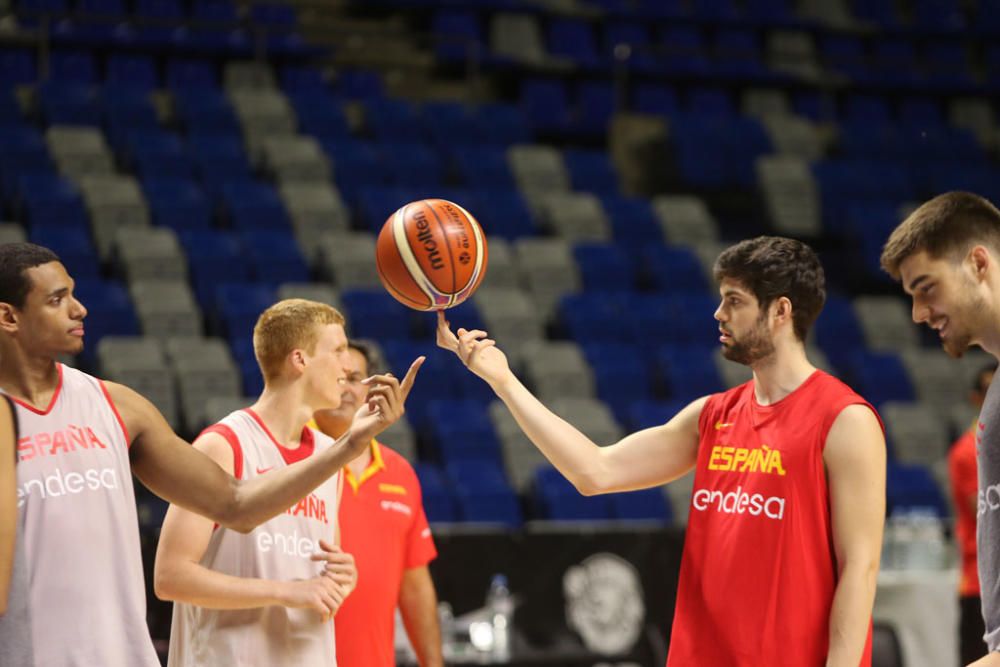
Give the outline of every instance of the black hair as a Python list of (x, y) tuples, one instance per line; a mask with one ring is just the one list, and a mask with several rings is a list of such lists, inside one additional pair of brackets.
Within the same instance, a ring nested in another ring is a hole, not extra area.
[(351, 339), (348, 343), (348, 348), (359, 352), (365, 360), (368, 375), (380, 374), (384, 371), (385, 365), (375, 345), (368, 341), (361, 339)]
[(60, 261), (59, 257), (52, 251), (47, 248), (29, 243), (9, 243), (0, 245), (0, 302), (9, 304), (18, 309), (22, 309), (32, 286), (31, 282), (26, 274), (27, 270), (43, 264)]

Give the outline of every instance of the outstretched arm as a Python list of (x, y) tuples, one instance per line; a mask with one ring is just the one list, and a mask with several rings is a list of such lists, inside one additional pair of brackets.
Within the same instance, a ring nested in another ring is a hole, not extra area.
[[(330, 545), (324, 545), (323, 560), (331, 561), (316, 577), (297, 581), (282, 581), (238, 577), (212, 570), (201, 564), (215, 528), (211, 520), (171, 504), (162, 528), (154, 566), (154, 587), (157, 597), (164, 600), (178, 601), (213, 609), (247, 609), (273, 605), (310, 608), (326, 619), (335, 613), (353, 586), (353, 558)], [(223, 438), (212, 432), (197, 439), (193, 447), (203, 453), (226, 473), (233, 474), (233, 452)]]
[(637, 432), (612, 445), (600, 447), (570, 424), (546, 408), (517, 378), (510, 369), (505, 355), (483, 331), (458, 329), (458, 337), (451, 331), (443, 313), (439, 313), (438, 346), (454, 351), (468, 368), (487, 382), (508, 408), (523, 431), (557, 469), (584, 495), (633, 490), (655, 486), (681, 477), (695, 465), (699, 440), (698, 421), (707, 396), (692, 402), (664, 425)]
[(398, 604), (407, 634), (416, 654), (420, 667), (443, 667), (442, 639), (437, 607), (438, 603), (436, 592), (428, 567), (424, 565), (408, 569), (404, 571), (400, 587)]
[(828, 434), (824, 454), (828, 478), (835, 553), (837, 561), (838, 579), (829, 621), (830, 646), (827, 661), (827, 667), (856, 667), (861, 659), (871, 621), (881, 549), (885, 508), (886, 452), (884, 437), (877, 419), (868, 406), (852, 405), (844, 409), (836, 419)]
[(12, 573), (18, 516), (16, 486), (15, 457), (16, 447), (14, 421), (14, 415), (10, 405), (6, 400), (0, 398), (0, 616), (6, 613)]
[(370, 384), (368, 400), (359, 410), (349, 431), (331, 447), (306, 460), (248, 481), (235, 480), (201, 452), (194, 449), (176, 435), (156, 408), (142, 396), (122, 385), (106, 384), (132, 439), (131, 460), (133, 472), (145, 485), (162, 498), (240, 532), (248, 532), (264, 521), (286, 510), (361, 453), (373, 437), (399, 419), (404, 411), (404, 403), (423, 360), (422, 356), (412, 364), (402, 382), (389, 375), (378, 375), (365, 381)]

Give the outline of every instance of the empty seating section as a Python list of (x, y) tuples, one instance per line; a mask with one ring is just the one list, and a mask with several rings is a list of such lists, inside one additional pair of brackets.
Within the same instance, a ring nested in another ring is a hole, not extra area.
[[(347, 316), (349, 334), (375, 340), (393, 372), (402, 373), (417, 354), (429, 356), (402, 422), (381, 436), (415, 463), (430, 520), (519, 525), (528, 519), (686, 521), (691, 477), (661, 489), (586, 499), (549, 465), (486, 385), (434, 347), (434, 318), (405, 309), (384, 293), (374, 268), (375, 235), (400, 204), (423, 197), (453, 198), (476, 216), (489, 236), (489, 271), (475, 298), (449, 314), (454, 325), (488, 329), (532, 391), (601, 447), (631, 431), (663, 424), (693, 399), (748, 380), (749, 370), (722, 358), (715, 340), (713, 263), (721, 248), (739, 238), (767, 232), (807, 239), (823, 251), (829, 297), (807, 346), (814, 363), (846, 380), (881, 410), (890, 447), (890, 508), (925, 505), (946, 512), (932, 470), (971, 417), (961, 398), (983, 355), (951, 362), (911, 322), (909, 305), (877, 265), (884, 238), (915, 204), (946, 189), (967, 189), (998, 199), (1000, 132), (994, 104), (1000, 51), (988, 42), (1000, 28), (986, 2), (617, 2), (535, 1), (465, 4), (406, 0), (337, 3), (334, 13), (388, 16), (434, 37), (427, 51), (445, 80), (473, 60), (491, 86), (474, 101), (448, 93), (417, 100), (394, 94), (377, 71), (321, 65), (325, 52), (300, 36), (297, 3), (149, 0), (114, 2), (13, 0), (17, 24), (30, 29), (59, 14), (46, 60), (22, 46), (0, 48), (0, 243), (29, 240), (59, 252), (89, 312), (87, 348), (75, 362), (148, 395), (174, 427), (189, 435), (251, 400), (263, 388), (250, 337), (257, 315), (279, 298), (304, 297), (335, 305)], [(642, 123), (660, 133), (638, 156), (654, 187), (637, 184), (621, 137)], [(253, 58), (262, 38), (266, 58)]]

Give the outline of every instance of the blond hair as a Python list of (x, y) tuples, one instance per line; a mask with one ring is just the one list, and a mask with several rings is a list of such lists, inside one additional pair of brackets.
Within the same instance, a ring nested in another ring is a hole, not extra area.
[(319, 328), (325, 325), (334, 324), (345, 325), (345, 320), (342, 314), (333, 307), (323, 303), (298, 298), (282, 300), (266, 309), (259, 317), (253, 331), (253, 343), (255, 356), (265, 381), (269, 382), (280, 374), (285, 359), (294, 349), (302, 349), (310, 354), (314, 353), (319, 336)]
[(894, 230), (885, 244), (880, 260), (882, 268), (896, 280), (900, 279), (900, 264), (912, 255), (925, 250), (934, 260), (955, 252), (967, 252), (971, 246), (981, 243), (989, 246), (995, 250), (1000, 250), (1000, 211), (985, 198), (968, 192), (954, 191), (937, 196), (920, 206)]

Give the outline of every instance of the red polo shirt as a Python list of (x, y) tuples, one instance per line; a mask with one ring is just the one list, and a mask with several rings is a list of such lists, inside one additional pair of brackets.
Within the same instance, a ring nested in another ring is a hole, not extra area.
[(395, 663), (394, 636), (394, 615), (397, 605), (402, 577), (405, 570), (426, 565), (436, 557), (437, 553), (423, 508), (420, 485), (412, 467), (403, 457), (391, 449), (373, 441), (371, 462), (358, 480), (345, 466), (345, 481), (339, 512), (343, 549), (354, 556), (358, 572), (357, 586), (335, 615), (335, 626), (338, 664), (347, 667), (393, 667)]
[(949, 470), (956, 516), (955, 530), (961, 558), (960, 596), (980, 596), (980, 586), (977, 565), (976, 524), (976, 514), (968, 501), (969, 496), (976, 496), (978, 485), (975, 432), (971, 428), (958, 439), (950, 449), (948, 457)]

